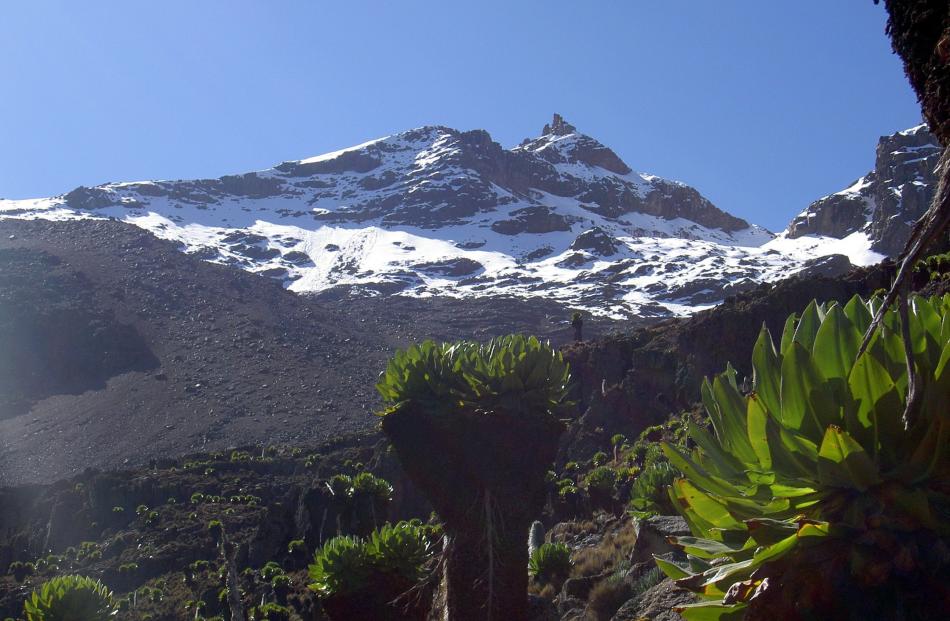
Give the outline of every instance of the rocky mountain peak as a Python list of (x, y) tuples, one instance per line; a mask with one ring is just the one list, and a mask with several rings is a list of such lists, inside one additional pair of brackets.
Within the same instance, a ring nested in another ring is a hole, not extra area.
[(561, 115), (554, 113), (552, 123), (544, 125), (541, 136), (534, 139), (526, 139), (516, 150), (532, 152), (553, 164), (579, 164), (584, 166), (601, 168), (617, 175), (628, 175), (634, 171), (610, 149), (592, 137), (578, 132), (575, 126), (565, 121)]
[(880, 138), (876, 149), (875, 172), (877, 177), (901, 184), (933, 173), (931, 156), (939, 155), (940, 149), (935, 136), (931, 133), (926, 125), (920, 125), (913, 128)]
[(542, 136), (552, 135), (555, 136), (565, 136), (576, 132), (576, 127), (565, 121), (563, 117), (560, 114), (554, 113), (551, 124), (545, 124), (542, 130)]
[(879, 138), (874, 169), (843, 190), (815, 201), (789, 224), (786, 235), (792, 239), (807, 236), (820, 236), (841, 239), (858, 234), (867, 236), (873, 250), (883, 255), (896, 256), (902, 249), (910, 234), (913, 224), (928, 208), (936, 186), (935, 170), (941, 151), (937, 140), (925, 124)]

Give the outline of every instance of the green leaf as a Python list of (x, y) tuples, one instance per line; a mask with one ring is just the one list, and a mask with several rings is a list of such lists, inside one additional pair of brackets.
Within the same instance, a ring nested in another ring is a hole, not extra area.
[(712, 476), (700, 465), (687, 456), (681, 453), (677, 447), (665, 442), (660, 445), (663, 452), (674, 467), (688, 476), (691, 480), (709, 491), (726, 496), (739, 494), (739, 490), (724, 479)]
[(753, 389), (760, 398), (764, 407), (775, 415), (779, 415), (781, 411), (780, 391), (781, 373), (781, 360), (775, 350), (770, 333), (763, 322), (763, 324), (753, 350), (752, 364), (753, 368)]
[(912, 327), (916, 326), (930, 335), (935, 342), (940, 342), (941, 336), (941, 317), (938, 313), (934, 304), (927, 298), (919, 295), (915, 295), (910, 298), (909, 307), (909, 312), (911, 316)]
[(880, 419), (881, 415), (877, 406), (886, 395), (893, 392), (896, 398), (896, 390), (895, 385), (886, 369), (869, 352), (865, 352), (855, 363), (848, 378), (849, 387), (857, 406), (855, 415), (857, 424), (873, 432), (870, 446), (872, 454), (877, 453), (879, 443), (877, 435), (880, 431)]
[(747, 578), (760, 564), (754, 558), (744, 560), (715, 566), (703, 574), (704, 579), (703, 586), (716, 585), (725, 592), (728, 585), (735, 581)]
[(853, 365), (860, 344), (861, 336), (836, 303), (829, 310), (816, 335), (813, 352), (814, 362), (824, 378), (847, 378)]
[(849, 301), (844, 308), (845, 315), (851, 322), (857, 331), (861, 334), (862, 338), (868, 329), (872, 320), (872, 317), (867, 305), (857, 293)]
[(734, 518), (726, 509), (724, 505), (708, 494), (700, 490), (686, 479), (678, 479), (671, 487), (676, 489), (678, 497), (699, 516), (717, 528), (729, 530), (744, 530), (745, 526)]
[(670, 537), (669, 542), (674, 545), (681, 547), (685, 553), (704, 559), (712, 559), (723, 556), (731, 556), (742, 552), (745, 547), (736, 548), (725, 544), (721, 542), (693, 537), (684, 536), (682, 537)]
[(836, 426), (828, 426), (818, 454), (818, 467), (819, 479), (823, 485), (835, 487), (849, 487), (863, 492), (872, 486), (880, 483), (881, 479), (873, 462), (866, 452), (846, 431)]
[(777, 560), (790, 552), (798, 542), (798, 532), (789, 536), (770, 545), (759, 548), (754, 555), (753, 560), (756, 567), (759, 567), (771, 561)]
[(795, 326), (796, 326), (798, 318), (796, 314), (791, 314), (786, 320), (783, 330), (779, 353), (784, 356), (794, 339)]
[(719, 438), (725, 448), (731, 452), (745, 464), (757, 463), (757, 457), (750, 444), (746, 428), (746, 407), (744, 399), (735, 386), (733, 376), (727, 373), (715, 378), (712, 385), (713, 395), (721, 415), (722, 429)]
[(781, 421), (787, 428), (798, 431), (817, 442), (827, 425), (840, 422), (840, 412), (834, 407), (823, 378), (813, 362), (810, 353), (796, 341), (790, 347), (782, 362), (782, 383), (781, 390), (782, 406)]
[(747, 416), (747, 424), (748, 438), (762, 468), (767, 470), (772, 468), (772, 458), (768, 440), (767, 425), (770, 419), (757, 394), (753, 393), (748, 399)]
[(673, 607), (673, 610), (681, 615), (685, 621), (741, 621), (744, 617), (746, 604), (742, 604), (724, 605), (720, 603), (706, 602)]
[(799, 528), (796, 523), (785, 520), (778, 520), (766, 518), (760, 518), (745, 521), (751, 537), (758, 545), (768, 546), (788, 538), (796, 533)]
[(654, 560), (663, 573), (672, 580), (676, 580), (690, 576), (691, 574), (678, 565), (672, 562), (654, 555), (653, 556)]
[[(821, 323), (821, 319), (819, 316), (818, 306), (815, 300), (812, 300), (803, 312), (800, 320), (794, 334), (793, 340), (801, 345), (808, 351), (812, 350), (817, 333)], [(786, 353), (783, 349), (783, 355)]]
[(740, 477), (746, 468), (738, 459), (726, 452), (716, 440), (702, 427), (691, 422), (687, 422), (688, 435), (702, 451), (705, 461), (711, 461), (722, 477), (732, 481)]

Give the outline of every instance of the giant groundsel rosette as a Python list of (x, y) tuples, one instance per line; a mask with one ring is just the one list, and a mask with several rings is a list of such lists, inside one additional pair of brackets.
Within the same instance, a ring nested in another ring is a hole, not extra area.
[(908, 325), (920, 396), (905, 428), (902, 418), (909, 384), (900, 314), (891, 310), (866, 351), (856, 358), (862, 336), (881, 300), (855, 297), (845, 305), (810, 303), (801, 315), (788, 317), (778, 348), (764, 325), (753, 351), (752, 392), (743, 395), (732, 367), (702, 386), (702, 399), (713, 427), (710, 432), (694, 424), (689, 431), (696, 448), (688, 452), (666, 443), (663, 448), (671, 463), (685, 475), (669, 488), (673, 503), (688, 522), (694, 536), (674, 539), (690, 558), (689, 568), (658, 558), (658, 565), (681, 585), (700, 593), (704, 601), (680, 609), (687, 620), (725, 619), (868, 618), (945, 618), (950, 604), (950, 407), (950, 297), (911, 297), (908, 306)]

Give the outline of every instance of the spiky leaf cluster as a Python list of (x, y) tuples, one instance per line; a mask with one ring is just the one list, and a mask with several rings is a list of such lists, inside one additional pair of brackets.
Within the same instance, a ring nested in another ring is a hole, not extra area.
[(407, 522), (400, 522), (395, 525), (386, 524), (380, 529), (372, 533), (366, 543), (367, 553), (373, 561), (374, 566), (380, 570), (397, 574), (415, 582), (423, 578), (425, 565), (433, 553), (433, 545), (422, 525), (411, 524)]
[(587, 475), (585, 480), (589, 491), (604, 496), (611, 496), (615, 490), (617, 479), (617, 472), (608, 466), (601, 466), (594, 469)]
[(327, 481), (327, 487), (334, 498), (343, 501), (352, 496), (353, 490), (353, 479), (349, 475), (341, 474), (335, 474)]
[(383, 415), (411, 404), (431, 411), (448, 413), (467, 409), (532, 414), (540, 412), (558, 414), (570, 405), (567, 400), (570, 377), (569, 368), (558, 351), (532, 336), (510, 335), (493, 339), (487, 343), (461, 342), (452, 344), (427, 341), (398, 352), (390, 361), (377, 386), (388, 407)]
[(641, 519), (658, 514), (667, 514), (672, 508), (669, 501), (668, 488), (674, 481), (679, 473), (666, 461), (657, 460), (653, 462), (638, 475), (631, 486), (629, 506), (632, 514)]
[(309, 588), (324, 596), (340, 593), (351, 593), (364, 586), (371, 572), (371, 564), (363, 541), (358, 538), (350, 536), (338, 536), (327, 541), (321, 549), (316, 552), (313, 563), (308, 568), (312, 582)]
[[(693, 559), (699, 573), (658, 560), (665, 572), (710, 600), (682, 610), (685, 619), (717, 619), (740, 614), (751, 602), (772, 599), (765, 591), (782, 583), (783, 572), (796, 573), (796, 564), (822, 558), (827, 567), (845, 567), (848, 584), (880, 587), (901, 576), (928, 576), (947, 568), (947, 555), (936, 552), (950, 540), (950, 412), (945, 404), (950, 391), (950, 295), (940, 298), (911, 298), (908, 330), (920, 381), (920, 398), (906, 429), (902, 419), (908, 383), (900, 318), (896, 309), (889, 312), (866, 352), (856, 359), (859, 342), (881, 300), (865, 301), (856, 296), (843, 306), (810, 304), (800, 317), (788, 317), (778, 350), (764, 326), (753, 351), (753, 393), (742, 395), (732, 368), (702, 386), (702, 395), (715, 435), (693, 424), (688, 433), (697, 446), (691, 453), (666, 443), (662, 448), (672, 464), (686, 475), (671, 487), (671, 498), (696, 537), (681, 537), (676, 541)], [(933, 544), (924, 549), (917, 543), (921, 536)], [(809, 601), (797, 601), (796, 606), (808, 608)]]
[(368, 472), (362, 472), (352, 479), (352, 494), (356, 497), (364, 497), (373, 499), (383, 503), (389, 502), (392, 498), (393, 488), (389, 482)]
[(117, 609), (111, 591), (99, 581), (88, 577), (75, 575), (68, 575), (52, 579), (44, 584), (38, 592), (33, 592), (24, 604), (24, 614), (27, 621), (105, 621), (116, 614)]
[(543, 584), (566, 579), (570, 572), (572, 565), (570, 550), (564, 543), (545, 543), (537, 547), (530, 556), (528, 570), (530, 575)]
[(314, 555), (314, 562), (309, 567), (309, 574), (312, 581), (309, 587), (323, 597), (344, 594), (351, 594), (372, 584), (374, 578), (383, 575), (396, 575), (410, 582), (416, 582), (424, 576), (426, 566), (436, 550), (427, 530), (421, 523), (400, 522), (395, 525), (386, 524), (366, 539), (344, 536), (331, 539)]

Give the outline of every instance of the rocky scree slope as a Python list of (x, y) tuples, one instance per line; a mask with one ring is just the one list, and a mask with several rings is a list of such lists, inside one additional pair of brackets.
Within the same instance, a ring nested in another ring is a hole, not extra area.
[[(633, 171), (613, 151), (556, 115), (539, 136), (510, 149), (503, 148), (484, 131), (461, 131), (439, 126), (424, 127), (316, 157), (285, 162), (267, 170), (206, 180), (115, 183), (76, 189), (64, 195), (47, 199), (0, 201), (0, 217), (28, 219), (116, 218), (147, 229), (200, 258), (270, 276), (294, 292), (324, 292), (339, 288), (361, 295), (443, 296), (467, 299), (497, 296), (550, 299), (597, 314), (619, 318), (662, 317), (693, 312), (764, 281), (773, 281), (805, 268), (811, 260), (835, 251), (810, 243), (805, 251), (786, 238), (780, 250), (770, 246), (773, 234), (721, 210), (688, 185)], [(851, 262), (875, 262), (882, 255), (854, 252)], [(841, 257), (836, 268), (840, 272), (851, 264)]]
[(938, 140), (924, 124), (892, 135), (881, 137), (877, 145), (874, 169), (843, 190), (817, 200), (791, 222), (786, 233), (788, 238), (793, 239), (809, 236), (824, 236), (843, 240), (850, 238), (859, 244), (869, 242), (871, 251), (893, 257), (900, 253), (910, 235), (913, 225), (929, 208), (937, 182), (935, 170), (941, 151)]
[[(152, 458), (251, 443), (293, 442), (302, 445), (374, 426), (379, 399), (372, 385), (395, 349), (422, 339), (486, 338), (509, 332), (533, 332), (561, 344), (571, 337), (570, 311), (553, 302), (510, 299), (372, 298), (324, 295), (319, 299), (291, 294), (276, 281), (179, 253), (176, 245), (128, 224), (105, 220), (67, 222), (0, 220), (0, 425), (0, 483), (51, 481), (87, 468), (143, 464)], [(586, 331), (592, 337), (611, 327), (610, 321), (589, 322)]]

